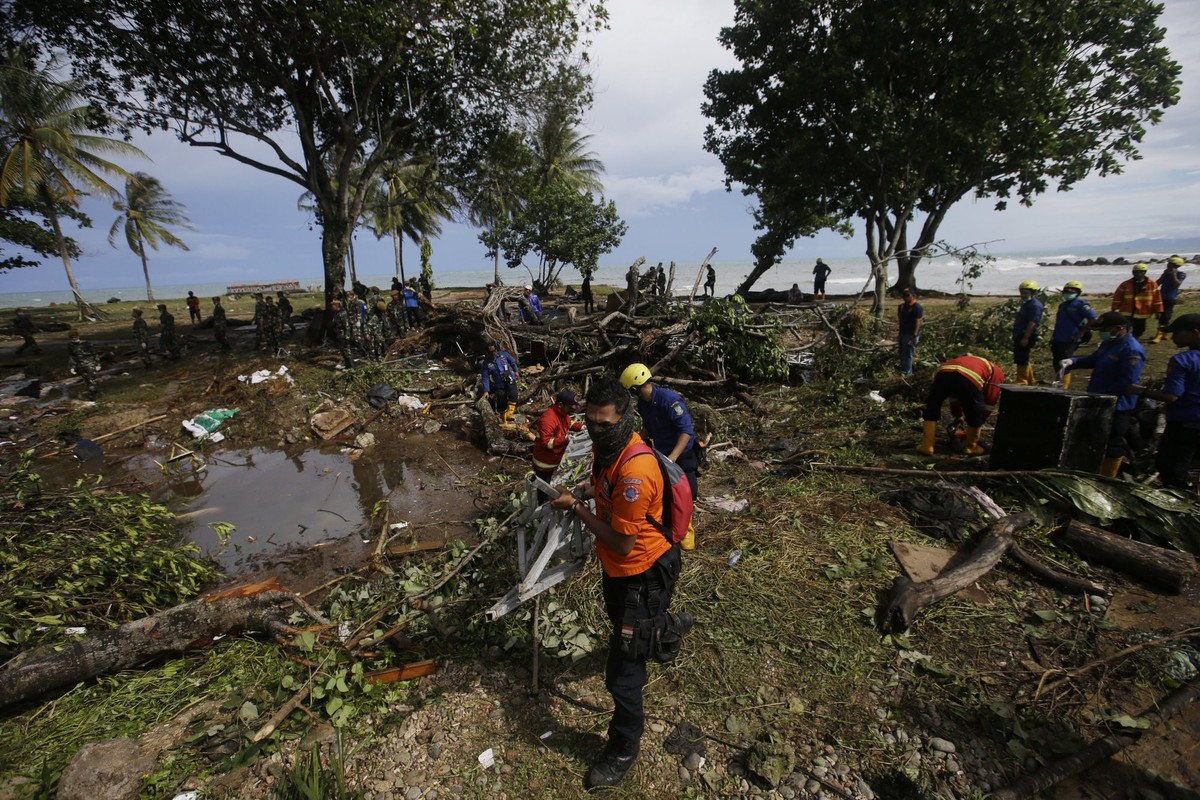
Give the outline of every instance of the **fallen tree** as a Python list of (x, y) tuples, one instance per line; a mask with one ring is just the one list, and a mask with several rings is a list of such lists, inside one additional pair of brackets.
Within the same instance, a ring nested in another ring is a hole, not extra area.
[(1033, 516), (1026, 511), (997, 520), (983, 530), (969, 556), (953, 567), (929, 581), (917, 583), (902, 575), (896, 577), (891, 588), (881, 595), (875, 614), (876, 627), (884, 634), (904, 632), (909, 628), (919, 611), (972, 585), (997, 565), (1013, 543), (1013, 534), (1033, 523)]
[(19, 654), (0, 668), (0, 710), (46, 693), (109, 673), (139, 666), (154, 659), (208, 646), (221, 636), (257, 630), (278, 639), (291, 631), (285, 620), (298, 603), (296, 596), (273, 581), (239, 587), (202, 598), (111, 629), (91, 634), (68, 644), (47, 645)]
[(1177, 594), (1182, 592), (1196, 571), (1195, 559), (1189, 554), (1135, 541), (1077, 521), (1072, 519), (1059, 535), (1061, 542), (1086, 559), (1107, 565), (1137, 579)]

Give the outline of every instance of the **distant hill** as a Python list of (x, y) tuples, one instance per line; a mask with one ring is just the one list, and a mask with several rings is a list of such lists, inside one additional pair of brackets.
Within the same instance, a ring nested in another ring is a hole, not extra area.
[(1200, 252), (1200, 237), (1175, 239), (1160, 239), (1144, 238), (1130, 241), (1099, 245), (1090, 245), (1067, 249), (1073, 252), (1110, 252), (1119, 251), (1131, 253), (1141, 252), (1172, 253), (1195, 253)]

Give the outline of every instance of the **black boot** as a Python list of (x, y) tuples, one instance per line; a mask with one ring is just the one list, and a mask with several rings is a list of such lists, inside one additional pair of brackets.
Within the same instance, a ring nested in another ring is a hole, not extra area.
[(590, 789), (614, 786), (622, 780), (639, 756), (640, 750), (638, 741), (612, 735), (600, 758), (589, 770), (585, 778), (585, 788)]

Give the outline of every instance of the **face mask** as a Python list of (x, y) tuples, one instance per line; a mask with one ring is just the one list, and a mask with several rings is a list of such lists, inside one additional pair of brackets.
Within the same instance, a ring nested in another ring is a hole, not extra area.
[(1105, 342), (1110, 340), (1113, 338), (1113, 334), (1108, 331), (1099, 331), (1099, 337), (1100, 341)]
[(594, 450), (594, 462), (597, 467), (604, 468), (615, 462), (621, 452), (629, 442), (634, 430), (635, 417), (631, 403), (625, 413), (617, 423), (603, 430), (598, 430), (590, 419), (585, 419), (585, 424), (591, 438)]
[(1072, 301), (1078, 297), (1079, 295), (1076, 293), (1071, 292), (1063, 293), (1064, 301), (1068, 302)]

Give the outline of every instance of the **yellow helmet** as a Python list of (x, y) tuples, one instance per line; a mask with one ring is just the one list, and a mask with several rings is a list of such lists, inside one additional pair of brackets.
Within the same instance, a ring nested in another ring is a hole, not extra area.
[(1019, 285), (1019, 289), (1024, 290), (1038, 291), (1040, 288), (1039, 284), (1033, 280), (1026, 280)]
[(1173, 256), (1168, 259), (1168, 263), (1177, 267), (1183, 266), (1185, 262), (1182, 257), (1177, 256)]
[(1132, 270), (1135, 272), (1147, 272), (1148, 268), (1147, 264), (1139, 262), (1133, 266)]
[(646, 365), (639, 363), (635, 363), (628, 366), (621, 375), (620, 380), (623, 386), (627, 389), (643, 386), (652, 377), (649, 369)]
[(1063, 287), (1063, 291), (1072, 289), (1082, 294), (1084, 288), (1083, 284), (1078, 281), (1072, 280), (1065, 283)]

